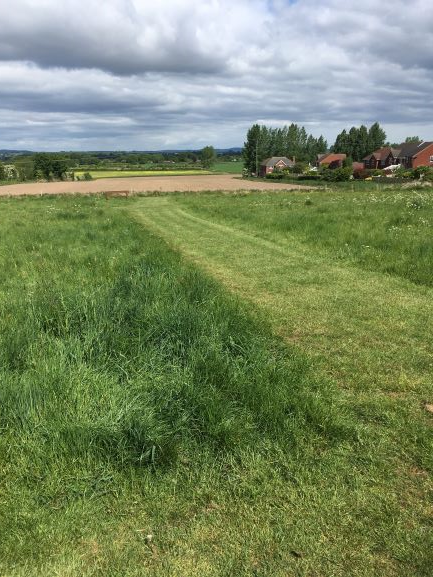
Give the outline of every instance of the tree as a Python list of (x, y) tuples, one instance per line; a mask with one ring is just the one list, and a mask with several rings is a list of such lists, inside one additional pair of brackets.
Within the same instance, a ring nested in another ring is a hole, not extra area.
[(34, 155), (34, 175), (37, 179), (37, 177), (42, 177), (48, 180), (50, 179), (52, 170), (52, 159), (50, 154), (44, 153), (38, 153)]
[(405, 143), (420, 143), (423, 141), (417, 136), (409, 136), (405, 138)]
[(336, 140), (331, 150), (336, 153), (343, 153), (351, 157), (356, 161), (361, 161), (366, 155), (383, 146), (386, 139), (386, 134), (377, 122), (367, 130), (366, 126), (362, 125), (358, 128), (352, 126), (348, 132), (344, 131), (337, 135)]
[(245, 169), (249, 175), (254, 174), (258, 174), (260, 163), (265, 157), (263, 142), (263, 130), (257, 123), (248, 130), (246, 142), (245, 141), (242, 153)]
[(216, 159), (216, 154), (215, 150), (213, 146), (207, 146), (202, 149), (200, 153), (200, 157), (201, 163), (204, 168), (209, 168), (215, 163)]
[(368, 130), (365, 125), (361, 125), (358, 132), (358, 146), (359, 158), (353, 157), (355, 161), (360, 161), (367, 155), (373, 151), (369, 149), (369, 141)]
[(51, 168), (54, 179), (63, 180), (68, 169), (68, 164), (66, 160), (61, 158), (57, 158), (53, 160), (52, 159), (52, 163)]
[(0, 181), (2, 180), (6, 180), (6, 172), (3, 163), (0, 162)]
[(285, 156), (289, 158), (294, 158), (298, 161), (305, 162), (314, 162), (318, 154), (326, 153), (327, 147), (327, 143), (323, 136), (317, 138), (307, 134), (305, 128), (292, 123), (289, 127), (285, 126), (281, 128), (269, 128), (262, 125), (255, 124), (248, 130), (247, 137), (242, 153), (245, 171), (249, 174), (258, 174), (260, 165), (264, 159), (274, 156)]
[(369, 146), (369, 152), (373, 152), (373, 151), (383, 147), (386, 141), (386, 134), (380, 126), (378, 122), (375, 122), (370, 128), (368, 132)]

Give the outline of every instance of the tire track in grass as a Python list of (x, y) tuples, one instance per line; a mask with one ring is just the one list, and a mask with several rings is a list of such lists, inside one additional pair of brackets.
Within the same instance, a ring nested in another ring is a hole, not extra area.
[(368, 388), (397, 393), (428, 390), (433, 363), (431, 340), (431, 329), (428, 323), (420, 324), (420, 318), (433, 319), (433, 289), (414, 285), (406, 280), (367, 271), (332, 261), (294, 239), (275, 242), (246, 231), (198, 217), (182, 208), (169, 197), (139, 199), (132, 210), (136, 218), (231, 289), (264, 308), (276, 331), (289, 341), (298, 345), (318, 358), (325, 369), (342, 384), (364, 390)]

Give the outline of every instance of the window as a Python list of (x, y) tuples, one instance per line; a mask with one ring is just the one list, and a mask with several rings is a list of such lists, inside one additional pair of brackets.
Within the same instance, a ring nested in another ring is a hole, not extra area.
[(433, 163), (433, 155), (431, 155), (429, 159), (429, 162), (432, 163)]

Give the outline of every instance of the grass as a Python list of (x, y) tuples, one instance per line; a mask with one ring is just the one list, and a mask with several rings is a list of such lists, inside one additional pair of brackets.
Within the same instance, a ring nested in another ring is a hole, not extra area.
[(421, 285), (433, 286), (433, 247), (432, 238), (433, 216), (433, 189), (423, 188), (404, 189), (399, 187), (351, 189), (349, 184), (345, 190), (341, 188), (275, 195), (207, 196), (201, 200), (191, 195), (184, 203), (198, 214), (224, 223), (229, 222), (246, 230), (258, 230), (263, 237), (272, 240), (287, 240), (294, 237), (314, 249), (341, 262), (354, 265), (370, 271), (379, 271), (390, 275), (405, 278)]
[(74, 171), (75, 177), (79, 177), (81, 179), (86, 172), (90, 173), (93, 179), (110, 178), (142, 177), (153, 176), (190, 176), (212, 174), (208, 171), (194, 169), (186, 170), (106, 170)]
[[(0, 533), (0, 574), (10, 576), (68, 575), (243, 576), (427, 576), (430, 572), (431, 421), (422, 404), (431, 398), (431, 329), (420, 321), (431, 314), (431, 288), (378, 270), (367, 271), (351, 259), (337, 258), (325, 246), (319, 251), (297, 231), (288, 236), (265, 218), (273, 202), (305, 200), (305, 192), (273, 195), (184, 195), (105, 201), (95, 197), (5, 199), (0, 202), (0, 408)], [(316, 196), (313, 206), (327, 200)]]
[(222, 162), (217, 161), (212, 167), (212, 172), (223, 173), (237, 174), (242, 175), (243, 166), (243, 162), (241, 161), (220, 161)]

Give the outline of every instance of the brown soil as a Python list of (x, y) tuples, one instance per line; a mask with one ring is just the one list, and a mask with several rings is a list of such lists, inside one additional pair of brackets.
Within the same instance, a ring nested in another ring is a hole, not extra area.
[(278, 190), (303, 189), (308, 190), (308, 187), (291, 184), (243, 180), (236, 176), (230, 175), (212, 175), (194, 176), (181, 176), (135, 177), (123, 178), (109, 178), (90, 181), (68, 182), (43, 182), (0, 186), (0, 196), (40, 195), (51, 194), (63, 194), (80, 193), (85, 194), (109, 191), (122, 191), (127, 190), (132, 193), (161, 191), (159, 192), (194, 192), (222, 190), (227, 191), (252, 190)]

